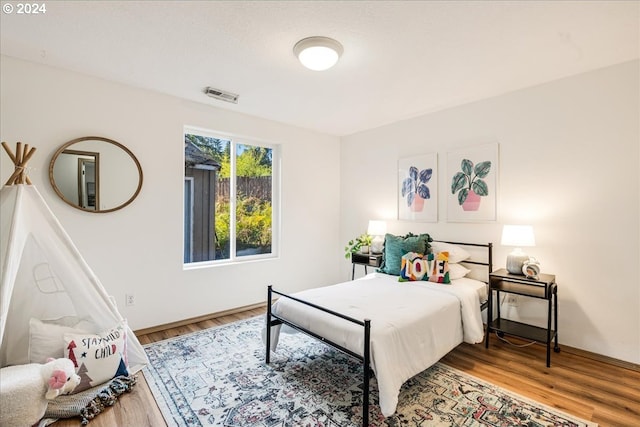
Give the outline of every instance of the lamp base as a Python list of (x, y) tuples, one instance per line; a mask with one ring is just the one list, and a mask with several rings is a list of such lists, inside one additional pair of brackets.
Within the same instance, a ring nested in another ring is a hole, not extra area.
[(381, 254), (383, 250), (384, 240), (382, 236), (376, 235), (375, 237), (374, 235), (371, 245), (371, 252), (375, 254)]
[(525, 254), (521, 252), (517, 254), (512, 253), (508, 255), (506, 263), (506, 269), (510, 274), (523, 275), (522, 269), (524, 262), (530, 258)]

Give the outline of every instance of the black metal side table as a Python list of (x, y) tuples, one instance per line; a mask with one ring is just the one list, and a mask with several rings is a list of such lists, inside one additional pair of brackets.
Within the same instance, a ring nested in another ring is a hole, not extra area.
[(355, 265), (364, 265), (365, 274), (367, 274), (367, 267), (380, 267), (382, 260), (382, 254), (372, 254), (374, 253), (365, 254), (356, 252), (351, 254), (352, 268), (352, 281), (355, 276)]
[[(557, 284), (555, 280), (555, 275), (545, 274), (540, 274), (537, 279), (530, 279), (524, 276), (512, 274), (501, 268), (489, 275), (489, 290), (487, 326), (485, 337), (485, 348), (489, 347), (490, 332), (495, 331), (500, 335), (507, 334), (545, 343), (547, 347), (546, 360), (546, 366), (550, 368), (550, 352), (551, 344), (554, 340), (554, 352), (561, 352), (558, 343), (558, 315)], [(500, 292), (516, 294), (536, 298), (548, 300), (547, 327), (543, 328), (519, 322), (501, 318), (500, 311)], [(493, 320), (493, 292), (496, 292), (497, 312), (497, 317)]]

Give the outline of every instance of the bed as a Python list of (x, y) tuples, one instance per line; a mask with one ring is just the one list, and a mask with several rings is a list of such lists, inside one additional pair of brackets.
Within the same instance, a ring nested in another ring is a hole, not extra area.
[[(363, 365), (363, 426), (368, 426), (369, 410), (369, 383), (372, 373), (377, 377), (380, 408), (384, 417), (395, 413), (401, 386), (410, 378), (429, 367), (462, 342), (481, 343), (484, 338), (481, 310), (486, 306), (487, 294), (486, 279), (492, 268), (492, 244), (435, 241), (440, 244), (474, 248), (481, 252), (479, 261), (477, 254), (462, 263), (475, 273), (452, 280), (450, 285), (425, 281), (399, 281), (397, 275), (375, 272), (358, 279), (330, 286), (306, 290), (289, 295), (268, 287), (266, 325), (266, 363), (270, 362), (270, 351), (276, 351), (280, 333), (280, 326), (284, 324), (314, 337), (362, 361)], [(478, 277), (479, 273), (483, 280), (468, 277)]]

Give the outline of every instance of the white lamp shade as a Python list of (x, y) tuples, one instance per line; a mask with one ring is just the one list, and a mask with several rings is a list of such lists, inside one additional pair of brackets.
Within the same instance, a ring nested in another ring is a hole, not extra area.
[(343, 51), (342, 45), (335, 40), (325, 37), (313, 36), (315, 37), (309, 37), (299, 41), (294, 47), (294, 53), (305, 67), (315, 71), (322, 71), (330, 68), (336, 64)]
[(386, 223), (385, 221), (377, 220), (370, 220), (368, 226), (367, 233), (372, 236), (382, 236), (386, 234)]
[(502, 233), (501, 245), (505, 246), (524, 247), (528, 247), (535, 246), (535, 239), (533, 229), (533, 227), (528, 225), (504, 225)]

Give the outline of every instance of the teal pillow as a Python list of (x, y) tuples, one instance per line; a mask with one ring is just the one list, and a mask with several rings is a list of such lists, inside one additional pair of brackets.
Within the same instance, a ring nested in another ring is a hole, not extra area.
[(377, 271), (388, 274), (399, 276), (402, 265), (402, 256), (409, 252), (414, 252), (424, 254), (430, 253), (432, 238), (427, 234), (414, 235), (410, 233), (405, 236), (397, 236), (390, 234), (386, 234), (383, 250), (383, 260), (381, 266)]

